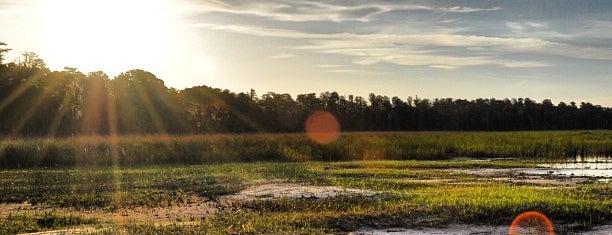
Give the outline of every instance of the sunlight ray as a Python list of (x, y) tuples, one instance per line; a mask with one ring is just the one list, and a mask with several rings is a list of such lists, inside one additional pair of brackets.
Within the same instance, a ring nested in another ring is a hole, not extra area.
[(37, 73), (27, 79), (26, 82), (21, 83), (12, 93), (3, 100), (0, 103), (0, 111), (1, 111), (17, 99), (25, 92), (30, 88), (43, 77), (46, 75), (42, 73)]
[(246, 115), (239, 110), (234, 108), (221, 98), (216, 95), (208, 93), (204, 93), (203, 95), (207, 98), (211, 100), (213, 100), (213, 104), (217, 103), (221, 106), (227, 108), (228, 111), (233, 114), (241, 120), (245, 122), (246, 124), (255, 129), (255, 131), (262, 132), (266, 131), (266, 128), (252, 120)]
[[(123, 177), (120, 168), (119, 143), (118, 123), (116, 103), (115, 96), (110, 94), (107, 98), (108, 109), (107, 112), (108, 117), (107, 117), (110, 135), (108, 139), (110, 148), (110, 155), (111, 159), (114, 190), (113, 197), (113, 205), (118, 208), (121, 206), (122, 198), (122, 189), (121, 182)], [(116, 214), (115, 219), (119, 226), (121, 226), (124, 224), (124, 219), (120, 216)], [(107, 91), (112, 94), (111, 89)]]
[[(105, 89), (104, 84), (98, 84), (97, 81), (90, 80), (84, 89), (86, 89), (87, 94), (84, 98), (82, 109), (83, 109), (83, 119), (81, 123), (81, 130), (82, 134), (87, 135), (98, 135), (103, 134), (103, 129), (102, 125), (108, 125), (108, 123), (104, 124), (101, 119), (104, 114), (104, 111), (108, 112), (108, 100), (103, 97), (108, 96), (107, 89)], [(107, 110), (103, 110), (106, 108)]]
[(78, 87), (74, 84), (72, 84), (68, 86), (68, 90), (66, 92), (59, 108), (58, 113), (53, 119), (50, 125), (50, 127), (48, 133), (49, 136), (54, 136), (58, 130), (66, 114), (71, 108), (69, 107), (71, 103), (75, 101), (77, 99), (72, 95), (69, 94), (74, 94), (74, 92), (78, 90)]
[(167, 133), (159, 113), (155, 108), (152, 103), (149, 96), (143, 87), (140, 86), (140, 84), (136, 83), (135, 87), (137, 95), (139, 96), (149, 116), (153, 122), (153, 124), (158, 134), (166, 135)]
[(35, 99), (30, 105), (26, 112), (21, 116), (19, 118), (11, 129), (9, 133), (10, 135), (14, 135), (18, 134), (21, 130), (38, 110), (43, 102), (47, 99), (52, 92), (60, 86), (59, 82), (54, 80), (49, 79), (49, 83), (46, 82), (42, 85), (46, 86), (43, 91), (39, 93)]

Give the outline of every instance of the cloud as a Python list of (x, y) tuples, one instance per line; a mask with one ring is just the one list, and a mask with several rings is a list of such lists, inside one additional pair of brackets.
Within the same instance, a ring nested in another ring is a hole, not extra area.
[(270, 58), (275, 59), (287, 59), (296, 57), (296, 55), (294, 54), (286, 53), (283, 53), (279, 54), (270, 56)]
[(612, 39), (612, 21), (600, 20), (592, 20), (587, 22), (586, 21), (584, 28), (581, 28), (580, 31), (572, 32), (572, 37), (577, 38), (585, 38), (608, 39)]
[[(503, 58), (506, 53), (515, 53), (549, 55), (581, 59), (612, 60), (612, 50), (605, 48), (572, 45), (567, 43), (552, 41), (541, 38), (536, 34), (523, 34), (499, 36), (465, 35), (458, 32), (447, 31), (418, 33), (401, 33), (377, 32), (366, 34), (360, 34), (347, 32), (333, 33), (313, 33), (293, 30), (243, 25), (229, 25), (196, 24), (192, 27), (204, 27), (208, 29), (266, 37), (292, 38), (301, 41), (303, 45), (293, 49), (310, 50), (325, 53), (348, 55), (360, 58), (361, 64), (365, 61), (385, 61), (397, 63), (398, 59), (387, 59), (391, 56), (408, 54), (412, 57), (419, 55), (429, 55), (435, 58), (445, 58), (444, 50), (451, 50), (460, 51), (462, 56), (446, 56), (452, 58), (467, 58), (471, 61), (478, 61), (473, 63), (458, 62), (466, 59), (446, 59), (453, 64), (442, 64), (431, 61), (431, 65), (464, 66), (472, 66), (480, 64), (496, 64), (506, 67), (514, 68), (519, 67), (526, 67), (530, 68), (552, 66), (552, 64), (542, 63), (503, 63), (499, 60), (491, 61), (497, 57)], [(545, 27), (546, 23), (520, 23), (521, 27)], [(475, 57), (469, 55), (477, 55), (482, 53), (491, 54), (485, 63), (483, 57)], [(441, 56), (434, 53), (441, 51)]]
[(531, 61), (518, 61), (514, 62), (510, 61), (505, 61), (507, 62), (502, 63), (503, 67), (512, 68), (532, 68), (547, 67), (554, 66), (548, 63)]
[(369, 21), (372, 16), (393, 10), (391, 8), (383, 6), (373, 5), (347, 6), (328, 4), (310, 1), (286, 1), (279, 0), (275, 1), (235, 1), (230, 3), (229, 1), (213, 1), (201, 3), (198, 7), (199, 11), (210, 12), (219, 12), (246, 15), (251, 15), (269, 18), (281, 21), (292, 21), (296, 22), (313, 21), (332, 21), (336, 22), (349, 21)]
[(505, 25), (510, 29), (514, 31), (521, 31), (525, 29), (525, 26), (522, 24), (515, 22), (506, 22)]
[(352, 69), (331, 69), (326, 71), (329, 71), (327, 72), (338, 73), (355, 73), (360, 74), (358, 73), (363, 73), (363, 71), (362, 70)]
[(198, 28), (204, 28), (228, 32), (267, 37), (291, 38), (300, 39), (305, 39), (303, 38), (312, 39), (323, 39), (323, 38), (327, 39), (334, 36), (326, 34), (318, 34), (302, 32), (294, 30), (279, 29), (262, 27), (258, 26), (236, 25), (219, 25), (207, 23), (196, 23), (189, 25), (189, 27)]
[(517, 31), (519, 32), (527, 30), (532, 30), (530, 31), (546, 29), (549, 27), (549, 23), (545, 22), (534, 22), (528, 21), (526, 22), (506, 22), (505, 25), (510, 29), (516, 32)]
[[(541, 62), (527, 61), (520, 62), (501, 59), (494, 56), (470, 56), (480, 51), (521, 52), (536, 51), (549, 46), (550, 42), (535, 38), (509, 38), (485, 36), (450, 34), (441, 33), (421, 34), (400, 34), (378, 33), (371, 34), (337, 33), (332, 34), (310, 33), (284, 29), (266, 28), (257, 26), (225, 25), (219, 26), (208, 24), (198, 24), (197, 27), (205, 27), (210, 29), (266, 37), (275, 37), (299, 39), (304, 40), (304, 45), (292, 49), (315, 51), (319, 53), (350, 56), (355, 58), (354, 63), (360, 65), (371, 65), (381, 63), (388, 63), (401, 65), (424, 66), (435, 68), (453, 69), (470, 66), (487, 65), (495, 65), (512, 68), (524, 67), (529, 68), (552, 66)], [(463, 50), (463, 56), (454, 56), (434, 53), (440, 48), (453, 48)]]
[(342, 67), (341, 65), (331, 64), (317, 64), (319, 65), (315, 65), (315, 67), (324, 68), (337, 68)]
[(337, 2), (332, 3), (328, 3), (300, 0), (249, 1), (221, 0), (207, 1), (197, 4), (193, 8), (203, 12), (218, 12), (245, 15), (250, 15), (263, 17), (281, 21), (303, 22), (310, 21), (324, 21), (341, 22), (348, 21), (369, 22), (376, 16), (395, 11), (415, 11), (420, 10), (450, 13), (469, 13), (485, 11), (496, 11), (502, 9), (498, 7), (488, 8), (476, 8), (457, 6), (444, 8), (413, 4), (403, 3), (399, 3), (377, 2), (373, 4), (355, 4), (353, 3), (342, 5)]
[(432, 68), (447, 69), (455, 69), (460, 68), (459, 66), (443, 65), (430, 65), (428, 66)]
[(499, 7), (487, 8), (476, 8), (466, 7), (454, 6), (456, 7), (444, 8), (439, 8), (435, 10), (446, 12), (459, 13), (471, 13), (475, 12), (492, 11), (497, 11), (503, 9)]

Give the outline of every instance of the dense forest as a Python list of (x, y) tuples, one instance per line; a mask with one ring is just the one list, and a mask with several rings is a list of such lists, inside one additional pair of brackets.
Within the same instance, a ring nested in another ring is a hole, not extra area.
[(264, 132), (303, 132), (305, 119), (314, 111), (323, 110), (332, 113), (339, 121), (342, 131), (397, 131), (446, 130), (547, 130), (570, 129), (612, 129), (612, 108), (592, 104), (587, 102), (554, 104), (548, 99), (538, 102), (528, 98), (484, 99), (469, 100), (445, 98), (432, 100), (409, 97), (405, 99), (372, 94), (367, 97), (341, 95), (336, 92), (301, 94), (294, 99), (291, 95), (268, 92), (258, 96), (255, 91), (236, 93), (226, 90), (204, 86), (198, 86), (179, 90), (166, 87), (163, 81), (150, 72), (139, 70), (126, 71), (112, 79), (102, 71), (84, 74), (73, 68), (66, 68), (62, 71), (50, 71), (36, 53), (23, 53), (21, 58), (9, 63), (3, 63), (2, 56), (8, 49), (0, 47), (0, 136), (56, 136), (130, 134), (178, 134)]

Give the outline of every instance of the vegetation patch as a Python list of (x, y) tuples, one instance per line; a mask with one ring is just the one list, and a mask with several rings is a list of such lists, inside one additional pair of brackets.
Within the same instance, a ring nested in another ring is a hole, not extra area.
[[(500, 175), (480, 175), (458, 172), (462, 170), (505, 169), (515, 170), (519, 167), (536, 167), (539, 162), (515, 160), (482, 162), (449, 160), (445, 161), (370, 161), (293, 163), (265, 162), (199, 165), (95, 168), (9, 169), (0, 171), (0, 200), (4, 203), (27, 203), (34, 206), (27, 212), (31, 215), (56, 208), (70, 214), (97, 219), (90, 222), (113, 233), (163, 234), (169, 233), (202, 234), (282, 233), (305, 234), (345, 233), (365, 228), (379, 228), (433, 226), (446, 226), (450, 224), (477, 224), (497, 226), (508, 225), (520, 213), (534, 210), (545, 214), (564, 231), (589, 229), (594, 226), (612, 223), (612, 189), (608, 182), (593, 180), (568, 186), (560, 184), (531, 184), (509, 180), (499, 180)], [(19, 231), (33, 231), (52, 229), (71, 222), (46, 222), (31, 230), (35, 222), (29, 222)], [(17, 217), (10, 219), (5, 212), (2, 223), (17, 223)], [(135, 218), (148, 212), (152, 213), (149, 221)], [(258, 200), (226, 199), (241, 195)], [(8, 213), (15, 216), (25, 211), (15, 210)], [(520, 177), (519, 175), (507, 174), (502, 177)], [(109, 215), (120, 219), (109, 219)], [(76, 223), (86, 223), (78, 219)]]
[[(445, 168), (456, 166), (478, 168), (495, 166), (500, 167), (518, 167), (530, 161), (561, 161), (592, 156), (606, 157), (612, 155), (612, 131), (581, 132), (577, 131), (543, 131), (539, 132), (417, 132), (395, 133), (344, 133), (334, 142), (324, 145), (312, 141), (303, 134), (260, 134), (238, 135), (233, 134), (213, 135), (167, 136), (86, 137), (27, 139), (0, 139), (0, 168), (60, 168), (83, 167), (125, 167), (162, 165), (187, 165), (267, 161), (272, 162), (341, 161), (384, 160), (447, 160), (457, 158), (515, 158), (520, 161), (504, 161), (500, 163), (481, 161), (466, 163), (440, 162), (412, 162), (406, 165), (383, 163), (383, 167), (410, 167)], [(347, 163), (342, 167), (359, 166), (360, 164)], [(362, 165), (361, 166), (376, 167), (376, 165)]]

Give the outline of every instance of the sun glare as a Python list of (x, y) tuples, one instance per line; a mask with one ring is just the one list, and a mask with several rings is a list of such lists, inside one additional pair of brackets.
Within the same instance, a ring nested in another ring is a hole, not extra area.
[(162, 66), (164, 56), (168, 51), (168, 36), (173, 17), (167, 3), (162, 0), (97, 0), (93, 1), (71, 0), (55, 0), (40, 2), (45, 46), (45, 60), (52, 69), (60, 69), (65, 66), (76, 67), (82, 71), (103, 70), (109, 74), (113, 74), (135, 68), (155, 70)]

